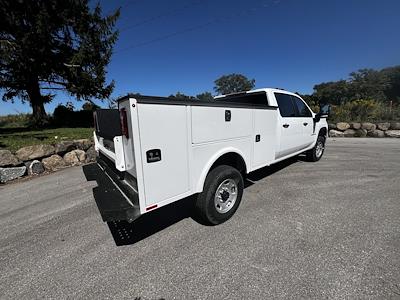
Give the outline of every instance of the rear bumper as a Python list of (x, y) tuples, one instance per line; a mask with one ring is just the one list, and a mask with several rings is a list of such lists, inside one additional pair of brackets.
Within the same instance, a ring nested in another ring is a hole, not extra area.
[(124, 220), (132, 221), (136, 219), (140, 216), (140, 211), (138, 195), (136, 191), (126, 184), (119, 174), (113, 171), (102, 158), (99, 157), (96, 163), (84, 167), (84, 172), (88, 180), (96, 180), (98, 186), (93, 189), (93, 195), (100, 213), (104, 222)]

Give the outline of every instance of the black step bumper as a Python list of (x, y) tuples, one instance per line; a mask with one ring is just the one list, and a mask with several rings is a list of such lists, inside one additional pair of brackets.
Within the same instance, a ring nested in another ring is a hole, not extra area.
[(98, 186), (93, 189), (93, 195), (100, 213), (104, 222), (124, 220), (132, 221), (136, 219), (140, 216), (140, 211), (138, 197), (137, 193), (133, 190), (129, 188), (129, 194), (127, 191), (127, 187), (116, 173), (115, 173), (98, 157), (98, 163), (94, 163), (83, 167), (84, 173), (88, 181), (96, 180)]

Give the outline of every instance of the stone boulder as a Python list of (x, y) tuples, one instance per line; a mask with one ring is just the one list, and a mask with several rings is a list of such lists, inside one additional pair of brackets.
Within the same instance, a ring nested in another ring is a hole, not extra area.
[(357, 137), (366, 137), (367, 135), (367, 130), (363, 129), (360, 129), (356, 130), (356, 131), (354, 136)]
[(356, 131), (352, 129), (348, 129), (346, 130), (345, 130), (343, 134), (344, 134), (344, 137), (354, 137), (356, 133)]
[(80, 139), (78, 140), (74, 140), (73, 142), (75, 146), (76, 149), (83, 150), (85, 151), (89, 149), (93, 144), (93, 142), (89, 139)]
[(20, 162), (16, 156), (12, 154), (9, 150), (0, 150), (0, 167), (9, 166), (15, 166), (19, 164), (20, 164)]
[(42, 160), (43, 165), (45, 169), (45, 170), (52, 171), (59, 169), (65, 166), (65, 163), (62, 157), (56, 154)]
[(378, 123), (377, 126), (378, 129), (384, 131), (388, 130), (390, 127), (390, 123), (386, 122), (382, 123)]
[(390, 129), (393, 130), (400, 130), (400, 122), (394, 122), (390, 123)]
[(374, 131), (376, 129), (376, 125), (372, 123), (366, 122), (364, 123), (362, 123), (361, 126), (362, 129), (366, 129), (369, 133), (369, 131)]
[(89, 162), (95, 162), (97, 157), (97, 153), (95, 149), (94, 150), (94, 146), (91, 146), (86, 152), (86, 160), (87, 164)]
[(66, 164), (71, 165), (77, 165), (81, 163), (85, 162), (86, 158), (86, 153), (82, 150), (81, 150), (77, 149), (79, 150), (74, 150), (65, 154), (64, 156), (64, 160)]
[(73, 141), (63, 141), (55, 145), (55, 153), (58, 154), (64, 154), (71, 151), (75, 149), (76, 147)]
[(48, 145), (44, 144), (45, 145), (36, 145), (24, 147), (16, 151), (16, 157), (23, 161), (32, 160), (40, 158), (49, 156), (55, 153), (55, 149), (52, 145)]
[(378, 129), (373, 131), (368, 132), (368, 136), (373, 137), (375, 137), (380, 138), (385, 137), (385, 132), (381, 130)]
[(337, 129), (336, 124), (332, 123), (328, 123), (328, 128), (329, 130), (333, 129)]
[(387, 130), (386, 132), (385, 130), (385, 135), (389, 137), (391, 137), (400, 138), (400, 130)]
[(329, 132), (329, 136), (332, 137), (344, 137), (344, 133), (341, 131), (336, 130), (332, 129)]
[(28, 175), (37, 175), (43, 173), (45, 170), (43, 163), (37, 160), (35, 160), (33, 161), (28, 163), (27, 166)]
[(26, 167), (24, 166), (20, 167), (2, 168), (0, 168), (0, 182), (3, 183), (20, 177), (24, 175), (26, 171)]
[(337, 129), (342, 131), (346, 131), (345, 130), (350, 128), (350, 124), (345, 122), (340, 122), (336, 124)]
[(357, 130), (361, 128), (361, 123), (353, 122), (354, 123), (350, 123), (351, 128)]

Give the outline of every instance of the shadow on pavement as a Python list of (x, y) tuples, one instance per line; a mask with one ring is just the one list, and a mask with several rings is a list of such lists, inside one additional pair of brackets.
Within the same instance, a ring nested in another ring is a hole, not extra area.
[(189, 197), (162, 207), (150, 213), (144, 214), (132, 223), (125, 221), (107, 222), (108, 226), (117, 246), (128, 245), (134, 244), (182, 220), (193, 216), (193, 200)]
[[(193, 206), (195, 195), (175, 202), (160, 208), (152, 212), (143, 215), (131, 223), (124, 221), (106, 222), (117, 246), (130, 245), (134, 244), (186, 218), (191, 218), (197, 222), (204, 225), (202, 221), (198, 218), (194, 212)], [(253, 172), (248, 175), (245, 181), (245, 188), (246, 188), (267, 177), (297, 162), (306, 160), (304, 157), (299, 156), (297, 157), (291, 158), (268, 167), (265, 167)], [(83, 171), (88, 181), (95, 180), (86, 170), (90, 165), (83, 166)]]

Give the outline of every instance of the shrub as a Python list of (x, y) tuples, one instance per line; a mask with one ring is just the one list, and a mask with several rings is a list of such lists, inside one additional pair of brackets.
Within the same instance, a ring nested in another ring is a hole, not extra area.
[(372, 100), (361, 99), (334, 106), (332, 106), (331, 121), (355, 121), (359, 122), (372, 121), (376, 121), (393, 119), (393, 116), (388, 114), (386, 111), (387, 109), (383, 103)]
[(19, 114), (0, 116), (0, 127), (5, 128), (19, 128), (26, 127), (28, 126), (30, 122), (31, 116), (32, 115), (28, 114), (19, 113)]
[(70, 108), (60, 104), (55, 109), (53, 114), (52, 125), (58, 127), (89, 127), (93, 126), (93, 111), (89, 110), (74, 111)]

